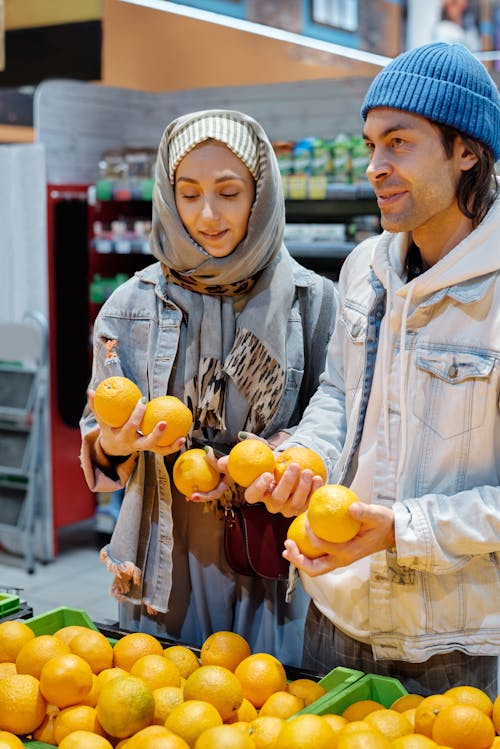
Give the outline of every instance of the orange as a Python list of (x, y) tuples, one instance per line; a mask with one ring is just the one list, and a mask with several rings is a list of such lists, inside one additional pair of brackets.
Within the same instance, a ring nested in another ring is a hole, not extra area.
[(249, 644), (245, 638), (239, 634), (229, 631), (217, 631), (208, 636), (202, 644), (200, 652), (201, 665), (218, 665), (223, 666), (234, 672), (240, 662), (251, 654), (251, 650)]
[(239, 728), (232, 725), (221, 725), (206, 730), (199, 736), (194, 745), (194, 749), (255, 749), (255, 745), (249, 736), (240, 731)]
[(238, 443), (230, 450), (227, 465), (227, 469), (229, 474), (234, 481), (241, 486), (247, 487), (261, 475), (266, 472), (274, 473), (275, 465), (275, 457), (270, 447), (263, 441), (253, 438), (249, 438)]
[(150, 434), (160, 421), (166, 422), (166, 428), (162, 434), (161, 438), (158, 442), (158, 446), (166, 446), (171, 444), (180, 437), (185, 437), (191, 428), (193, 423), (193, 419), (192, 414), (188, 407), (179, 399), (174, 396), (167, 395), (154, 398), (147, 403), (141, 427), (141, 431), (146, 435)]
[(368, 713), (364, 720), (370, 725), (379, 731), (385, 737), (391, 741), (399, 737), (413, 732), (413, 727), (406, 717), (399, 712), (391, 709), (385, 708)]
[(189, 749), (189, 745), (180, 737), (175, 734), (164, 726), (154, 725), (156, 726), (149, 726), (139, 731), (127, 740), (125, 749)]
[(0, 680), (0, 730), (7, 731), (21, 735), (31, 733), (40, 725), (45, 715), (47, 704), (40, 690), (39, 680), (31, 674), (15, 674)]
[(257, 710), (247, 698), (243, 698), (242, 702), (236, 713), (234, 717), (229, 719), (224, 722), (229, 723), (244, 722), (249, 723), (257, 718), (259, 714)]
[(103, 736), (104, 730), (98, 719), (96, 708), (84, 705), (74, 705), (63, 709), (56, 714), (54, 722), (54, 737), (56, 744), (60, 744), (64, 737), (73, 732), (78, 730), (82, 730)]
[(369, 729), (367, 730), (362, 730), (348, 734), (343, 735), (341, 734), (336, 745), (336, 749), (392, 749), (392, 742), (377, 732)]
[(477, 687), (461, 685), (449, 689), (444, 692), (445, 696), (448, 696), (460, 703), (472, 705), (483, 711), (488, 717), (492, 717), (493, 702), (485, 692)]
[(99, 694), (101, 686), (97, 678), (96, 674), (92, 673), (92, 685), (91, 689), (84, 699), (81, 700), (81, 704), (88, 705), (95, 707), (97, 703), (98, 694)]
[(456, 703), (443, 709), (435, 719), (432, 731), (432, 738), (437, 744), (450, 746), (454, 749), (489, 749), (495, 737), (495, 730), (491, 719), (479, 708), (468, 704)]
[(371, 712), (376, 710), (385, 709), (383, 705), (379, 702), (371, 699), (363, 699), (355, 702), (350, 705), (342, 712), (342, 716), (349, 722), (362, 720)]
[(319, 475), (325, 483), (327, 479), (327, 471), (323, 459), (316, 452), (309, 448), (301, 446), (292, 446), (279, 453), (276, 459), (274, 474), (276, 482), (279, 482), (290, 463), (296, 463), (300, 465), (301, 470), (310, 469), (314, 475)]
[(317, 682), (309, 678), (299, 678), (288, 683), (288, 692), (297, 696), (304, 700), (305, 705), (308, 705), (318, 699), (326, 693), (325, 688)]
[(132, 666), (129, 673), (143, 679), (149, 686), (152, 690), (164, 686), (168, 686), (181, 687), (181, 677), (180, 672), (177, 666), (163, 655), (147, 654), (138, 659)]
[(369, 724), (366, 720), (362, 719), (363, 720), (354, 720), (346, 723), (344, 727), (342, 727), (339, 733), (339, 739), (345, 736), (350, 736), (359, 733), (366, 734), (367, 732), (379, 736), (381, 736), (380, 732), (374, 727)]
[(305, 702), (302, 698), (283, 690), (280, 690), (270, 695), (259, 710), (259, 715), (268, 715), (287, 719), (305, 707)]
[(142, 396), (141, 391), (133, 381), (126, 377), (120, 376), (112, 376), (105, 379), (98, 384), (95, 390), (94, 399), (94, 411), (97, 418), (106, 424), (111, 427), (118, 428), (122, 427), (130, 417), (135, 407)]
[(432, 729), (435, 719), (442, 709), (454, 704), (454, 700), (450, 697), (440, 693), (426, 697), (417, 705), (415, 715), (415, 724), (414, 728), (415, 732), (432, 738)]
[(71, 652), (81, 657), (88, 662), (94, 674), (98, 674), (103, 670), (112, 667), (114, 658), (113, 648), (110, 642), (101, 632), (87, 628), (86, 632), (78, 633), (70, 639), (69, 645)]
[(166, 647), (164, 650), (164, 656), (176, 664), (178, 668), (182, 678), (186, 679), (193, 671), (200, 667), (200, 662), (197, 655), (188, 647), (183, 645), (172, 645)]
[(114, 678), (127, 675), (128, 672), (124, 669), (119, 667), (112, 667), (103, 670), (98, 674), (96, 676), (99, 691), (104, 685), (108, 681)]
[(268, 653), (254, 653), (241, 661), (236, 668), (234, 673), (242, 686), (243, 694), (256, 708), (260, 709), (269, 696), (277, 691), (285, 691), (287, 683), (287, 676), (283, 665), (278, 659)]
[(347, 542), (357, 534), (361, 525), (360, 521), (352, 518), (349, 512), (350, 505), (359, 500), (356, 494), (346, 487), (338, 484), (327, 484), (312, 492), (307, 511), (310, 527), (317, 536), (329, 542), (338, 543)]
[(18, 674), (30, 674), (39, 679), (43, 665), (53, 656), (71, 653), (68, 645), (60, 639), (52, 635), (46, 635), (40, 635), (28, 641), (20, 650), (16, 659), (16, 666)]
[(433, 740), (426, 736), (413, 733), (395, 739), (392, 743), (392, 749), (436, 749), (437, 745)]
[(155, 703), (153, 722), (155, 724), (164, 725), (165, 722), (170, 713), (175, 706), (182, 703), (184, 699), (183, 695), (183, 691), (181, 687), (167, 686), (163, 686), (153, 690), (153, 695)]
[(220, 481), (221, 477), (219, 472), (208, 463), (204, 449), (194, 448), (184, 451), (176, 460), (173, 467), (173, 480), (176, 487), (180, 492), (186, 496), (190, 496), (196, 492), (209, 492), (216, 488)]
[(58, 745), (60, 749), (113, 749), (112, 744), (104, 736), (85, 730), (77, 730), (64, 737)]
[[(344, 727), (347, 723), (346, 719), (339, 715), (331, 713), (325, 713), (321, 715), (328, 723), (332, 729), (336, 739), (339, 736), (340, 732)], [(335, 744), (332, 745), (335, 746)]]
[(256, 749), (275, 749), (278, 738), (286, 723), (284, 719), (272, 716), (259, 716), (251, 722), (248, 733), (255, 745)]
[(183, 739), (191, 748), (201, 733), (212, 727), (222, 725), (223, 722), (218, 710), (210, 703), (201, 699), (188, 700), (182, 703), (173, 707), (165, 722), (165, 726)]
[(70, 653), (53, 657), (45, 663), (41, 670), (40, 681), (40, 691), (49, 704), (62, 708), (79, 703), (87, 697), (93, 685), (93, 674), (89, 665), (84, 659), (77, 655)]
[(204, 700), (214, 706), (219, 712), (223, 721), (227, 720), (234, 716), (241, 704), (244, 696), (242, 687), (240, 682), (233, 672), (223, 666), (211, 665), (202, 666), (196, 670), (185, 681), (183, 692), (185, 700)]
[(325, 552), (320, 550), (312, 544), (306, 531), (307, 512), (302, 512), (294, 518), (289, 527), (287, 533), (287, 538), (292, 539), (297, 544), (299, 551), (309, 558), (313, 559), (322, 556)]
[(18, 736), (10, 732), (6, 731), (0, 731), (0, 749), (25, 749), (25, 746)]
[(415, 719), (416, 707), (412, 708), (410, 708), (401, 712), (402, 715), (405, 716), (412, 726), (413, 730), (415, 729)]
[(50, 708), (48, 705), (47, 709), (47, 713), (39, 726), (32, 733), (33, 739), (47, 744), (56, 744), (54, 733), (55, 718), (59, 711), (57, 708)]
[(400, 712), (404, 712), (409, 709), (416, 708), (424, 698), (422, 695), (417, 694), (413, 693), (410, 693), (397, 698), (390, 706), (391, 709), (396, 710)]
[(63, 640), (69, 645), (72, 638), (78, 634), (82, 633), (87, 633), (89, 630), (89, 628), (82, 625), (66, 625), (57, 630), (54, 634), (58, 637)]
[(14, 662), (7, 661), (0, 663), (0, 679), (17, 673), (16, 666)]
[(500, 695), (495, 698), (493, 705), (492, 718), (497, 734), (500, 734)]
[(289, 720), (282, 729), (276, 743), (276, 749), (302, 749), (305, 747), (314, 747), (314, 749), (331, 749), (334, 739), (334, 733), (328, 722), (321, 716), (313, 714), (303, 714)]
[(125, 635), (118, 640), (113, 647), (114, 661), (114, 665), (123, 669), (129, 671), (133, 664), (142, 656), (148, 654), (152, 654), (163, 655), (163, 647), (159, 640), (150, 634), (142, 632), (133, 632)]
[(139, 677), (128, 675), (108, 681), (102, 688), (98, 698), (96, 709), (98, 718), (106, 733), (115, 738), (127, 738), (153, 722), (155, 703), (153, 693), (149, 686)]
[(23, 645), (29, 641), (35, 638), (34, 632), (28, 625), (21, 621), (15, 620), (8, 620), (0, 623), (0, 662), (10, 662), (15, 663), (18, 654)]

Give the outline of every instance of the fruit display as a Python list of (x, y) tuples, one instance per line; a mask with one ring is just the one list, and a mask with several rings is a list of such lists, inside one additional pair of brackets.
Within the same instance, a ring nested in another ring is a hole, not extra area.
[[(339, 667), (317, 681), (306, 674), (292, 676), (286, 666), (269, 653), (252, 653), (246, 640), (236, 633), (221, 630), (210, 635), (199, 650), (184, 645), (166, 644), (148, 633), (119, 633), (116, 639), (105, 636), (86, 616), (76, 625), (77, 611), (58, 609), (33, 619), (0, 622), (0, 665), (13, 667), (0, 672), (0, 749), (49, 749), (54, 746), (64, 749), (300, 749), (306, 746), (329, 749), (496, 749), (500, 744), (500, 695), (493, 702), (485, 692), (473, 686), (456, 687), (428, 697), (408, 693), (396, 679), (381, 677)], [(63, 623), (67, 611), (72, 622)]]

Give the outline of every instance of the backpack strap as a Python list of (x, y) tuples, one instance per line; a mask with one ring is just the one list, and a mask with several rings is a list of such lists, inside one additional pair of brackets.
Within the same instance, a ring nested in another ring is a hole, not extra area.
[(312, 356), (312, 349), (314, 344), (315, 350), (324, 351), (325, 355), (332, 328), (332, 320), (335, 316), (336, 308), (334, 293), (334, 283), (326, 277), (322, 275), (322, 296), (320, 308), (314, 323), (312, 319), (311, 309), (308, 299), (308, 289), (304, 287), (298, 287), (298, 296), (303, 327), (304, 351), (304, 374), (298, 400), (301, 414), (317, 388), (319, 377), (324, 368), (325, 360), (321, 360), (316, 356)]

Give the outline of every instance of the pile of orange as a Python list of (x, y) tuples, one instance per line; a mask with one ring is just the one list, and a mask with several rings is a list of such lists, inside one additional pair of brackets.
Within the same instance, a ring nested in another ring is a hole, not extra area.
[(128, 633), (112, 645), (102, 633), (82, 627), (63, 627), (52, 635), (35, 635), (25, 621), (0, 623), (0, 664), (12, 666), (0, 675), (0, 749), (22, 749), (21, 736), (66, 749), (297, 749), (309, 746), (319, 749), (498, 749), (500, 745), (500, 696), (493, 702), (484, 691), (468, 685), (426, 697), (407, 693), (388, 706), (374, 698), (359, 699), (340, 713), (314, 714), (302, 710), (326, 693), (322, 685), (306, 677), (288, 681), (283, 663), (268, 653), (252, 653), (246, 639), (228, 630), (216, 632), (206, 639), (198, 653), (183, 645), (164, 646), (157, 638), (146, 633)]

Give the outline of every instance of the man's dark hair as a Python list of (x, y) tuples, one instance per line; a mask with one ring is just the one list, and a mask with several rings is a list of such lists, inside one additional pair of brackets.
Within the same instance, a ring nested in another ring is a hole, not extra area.
[(467, 148), (478, 157), (478, 161), (471, 170), (463, 172), (457, 187), (457, 199), (459, 207), (463, 214), (472, 221), (474, 228), (483, 220), (499, 192), (495, 170), (495, 159), (491, 150), (476, 140), (460, 132), (454, 128), (445, 125), (437, 124), (441, 134), (441, 138), (447, 157), (451, 158), (456, 137), (460, 137)]

